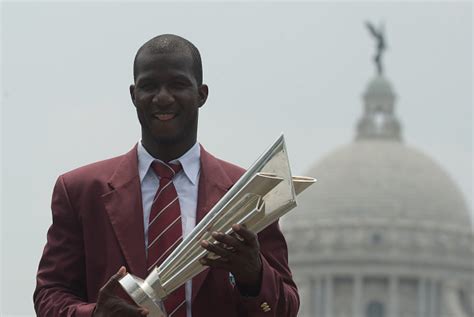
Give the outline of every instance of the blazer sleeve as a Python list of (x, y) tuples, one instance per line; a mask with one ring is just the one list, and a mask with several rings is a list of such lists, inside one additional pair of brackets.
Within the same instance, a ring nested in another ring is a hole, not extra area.
[(84, 248), (81, 222), (71, 203), (64, 179), (60, 176), (55, 185), (52, 198), (52, 224), (47, 233), (47, 242), (40, 261), (37, 276), (37, 285), (33, 296), (35, 309), (38, 316), (91, 316), (96, 304), (85, 302), (87, 298)]
[(256, 297), (246, 297), (241, 295), (237, 287), (234, 287), (234, 295), (238, 303), (239, 309), (239, 316), (257, 316), (268, 317), (272, 316), (279, 317), (291, 317), (296, 316), (299, 308), (299, 298), (296, 285), (293, 280), (288, 264), (288, 254), (286, 242), (277, 221), (262, 231), (258, 234), (261, 252), (262, 268), (262, 282), (260, 292)]

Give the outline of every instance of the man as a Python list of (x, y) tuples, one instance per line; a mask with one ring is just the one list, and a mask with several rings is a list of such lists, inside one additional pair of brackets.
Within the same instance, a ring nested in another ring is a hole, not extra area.
[[(38, 316), (145, 316), (149, 312), (122, 299), (118, 280), (128, 272), (143, 278), (170, 253), (177, 244), (244, 173), (242, 169), (212, 156), (196, 142), (199, 108), (205, 104), (208, 94), (208, 87), (202, 83), (202, 70), (200, 54), (193, 44), (179, 36), (167, 34), (155, 37), (143, 45), (136, 54), (134, 65), (134, 84), (130, 86), (131, 97), (141, 126), (142, 139), (131, 151), (124, 155), (76, 169), (59, 177), (54, 189), (52, 201), (53, 223), (48, 232), (47, 243), (39, 266), (34, 301)], [(299, 304), (297, 290), (288, 267), (286, 244), (278, 226), (275, 222), (257, 236), (242, 226), (234, 225), (235, 236), (218, 232), (212, 233), (220, 246), (202, 240), (202, 247), (219, 255), (219, 259), (202, 259), (200, 263), (210, 267), (171, 294), (164, 304), (170, 317), (233, 316), (296, 316)]]

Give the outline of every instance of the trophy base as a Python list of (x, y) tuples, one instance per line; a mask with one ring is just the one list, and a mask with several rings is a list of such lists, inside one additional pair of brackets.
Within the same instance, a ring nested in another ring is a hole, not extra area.
[(123, 288), (136, 304), (147, 309), (149, 312), (148, 317), (167, 317), (164, 307), (161, 301), (157, 300), (158, 298), (153, 290), (146, 282), (139, 278), (130, 274), (126, 274), (119, 282)]

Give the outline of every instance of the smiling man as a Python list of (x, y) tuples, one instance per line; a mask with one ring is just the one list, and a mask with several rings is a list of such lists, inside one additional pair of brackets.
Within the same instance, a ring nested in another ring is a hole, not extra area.
[[(131, 98), (141, 126), (141, 140), (134, 148), (124, 155), (82, 167), (60, 176), (55, 185), (52, 201), (53, 223), (48, 232), (46, 245), (39, 266), (34, 300), (37, 316), (145, 316), (149, 312), (121, 298), (118, 280), (129, 272), (144, 279), (155, 266), (161, 263), (238, 179), (245, 171), (241, 168), (212, 156), (197, 141), (198, 113), (208, 97), (208, 87), (202, 83), (202, 66), (199, 52), (193, 44), (179, 36), (166, 34), (158, 36), (145, 43), (137, 52), (134, 63), (134, 83), (130, 87)], [(233, 226), (236, 236), (214, 231), (213, 236), (221, 245), (216, 245), (201, 241), (202, 247), (219, 255), (219, 260), (202, 259), (201, 263), (210, 267), (172, 293), (164, 302), (169, 317), (256, 316), (296, 316), (299, 304), (297, 290), (288, 267), (286, 242), (276, 222), (257, 235), (238, 225)]]

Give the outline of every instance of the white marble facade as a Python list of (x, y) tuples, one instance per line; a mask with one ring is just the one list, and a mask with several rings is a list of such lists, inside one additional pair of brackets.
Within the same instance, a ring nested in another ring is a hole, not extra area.
[(298, 208), (280, 221), (289, 245), (290, 264), (302, 298), (299, 317), (474, 317), (474, 240), (471, 222), (465, 201), (456, 185), (440, 166), (423, 153), (405, 144), (402, 140), (401, 127), (395, 114), (395, 94), (387, 79), (380, 75), (370, 81), (364, 96), (364, 112), (356, 127), (355, 141), (335, 150), (314, 165), (306, 174), (318, 178), (318, 183), (300, 196)]

